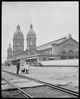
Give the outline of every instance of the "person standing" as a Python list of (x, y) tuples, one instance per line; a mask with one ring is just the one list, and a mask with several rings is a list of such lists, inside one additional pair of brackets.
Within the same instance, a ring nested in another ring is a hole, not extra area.
[(25, 64), (25, 70), (28, 75), (29, 72), (29, 63), (27, 61)]
[(18, 60), (17, 67), (17, 74), (19, 74), (20, 66), (20, 60)]

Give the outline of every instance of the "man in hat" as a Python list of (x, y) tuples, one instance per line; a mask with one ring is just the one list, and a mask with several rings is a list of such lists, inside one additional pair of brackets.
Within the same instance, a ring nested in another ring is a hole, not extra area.
[(19, 74), (20, 66), (20, 60), (18, 60), (17, 67), (17, 72), (15, 73)]

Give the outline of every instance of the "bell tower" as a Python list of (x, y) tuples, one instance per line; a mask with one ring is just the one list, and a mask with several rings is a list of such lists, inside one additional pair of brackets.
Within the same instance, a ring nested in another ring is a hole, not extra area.
[(27, 35), (27, 39), (26, 37), (27, 43), (27, 48), (30, 52), (30, 54), (35, 54), (36, 50), (36, 35), (33, 29), (33, 25), (31, 23), (30, 28), (30, 29)]
[(13, 55), (16, 55), (24, 51), (24, 36), (20, 28), (19, 23), (17, 26), (16, 32), (14, 32), (13, 41)]
[(12, 56), (12, 51), (11, 44), (9, 44), (9, 46), (7, 50), (7, 58), (13, 57)]

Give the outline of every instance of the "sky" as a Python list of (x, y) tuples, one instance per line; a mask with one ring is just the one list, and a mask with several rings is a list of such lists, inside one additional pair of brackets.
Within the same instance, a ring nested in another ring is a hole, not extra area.
[(33, 24), (33, 28), (36, 34), (37, 38), (37, 46), (53, 41), (59, 39), (63, 37), (68, 37), (69, 34), (71, 34), (73, 38), (79, 42), (79, 2), (73, 2), (75, 1), (70, 2), (66, 1), (68, 2), (2, 2), (2, 61), (3, 63), (6, 59), (7, 61), (7, 49), (9, 45), (10, 42), (13, 49), (13, 36), (15, 31), (18, 24), (20, 25), (20, 28), (23, 33), (24, 37), (24, 50), (26, 50), (27, 46), (26, 37), (30, 28), (30, 24), (32, 23)]

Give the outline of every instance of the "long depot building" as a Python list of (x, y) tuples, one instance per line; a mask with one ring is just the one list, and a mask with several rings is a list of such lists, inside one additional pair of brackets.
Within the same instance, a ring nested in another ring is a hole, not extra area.
[(30, 28), (30, 29), (27, 35), (26, 39), (27, 43), (27, 47), (25, 51), (24, 50), (24, 36), (21, 30), (19, 24), (17, 27), (16, 32), (14, 32), (13, 41), (13, 49), (11, 48), (11, 44), (9, 44), (9, 46), (7, 50), (7, 62), (11, 64), (15, 65), (18, 59), (20, 59), (20, 61), (23, 65), (24, 61), (28, 61), (30, 64), (31, 65), (38, 66), (41, 61), (53, 60), (66, 59), (71, 59), (78, 58), (79, 52), (79, 43), (75, 40), (72, 38), (71, 34), (68, 35), (68, 38), (66, 37), (61, 38), (51, 42), (44, 44), (40, 46), (36, 46), (36, 34), (33, 29), (33, 25), (31, 23)]

